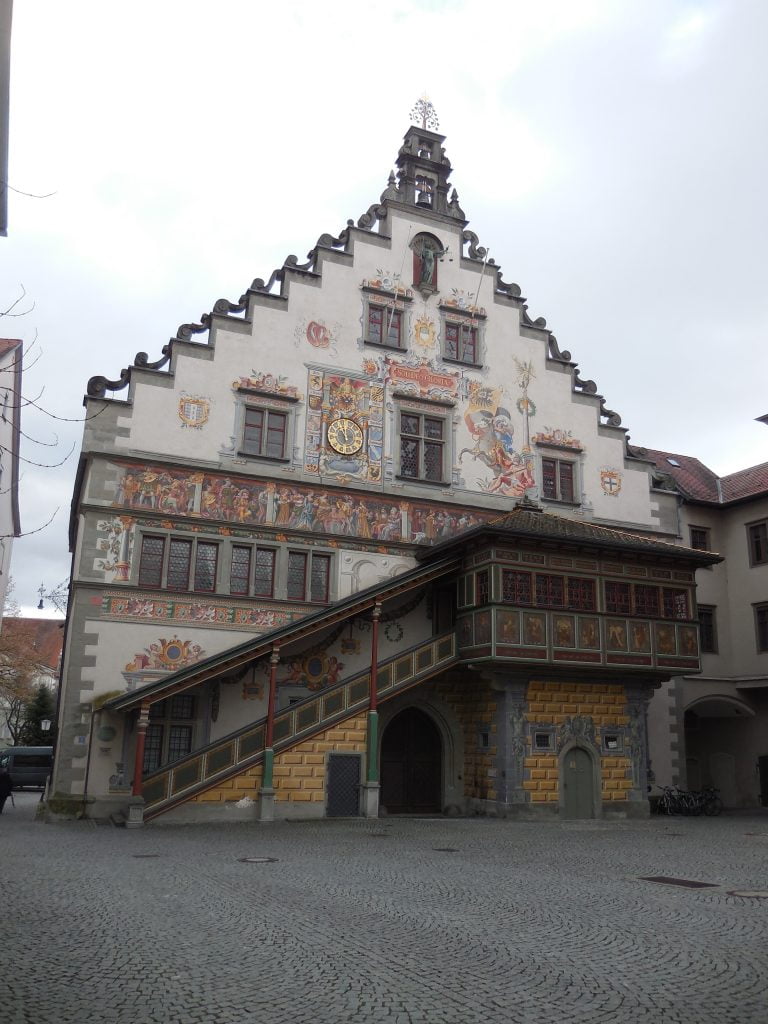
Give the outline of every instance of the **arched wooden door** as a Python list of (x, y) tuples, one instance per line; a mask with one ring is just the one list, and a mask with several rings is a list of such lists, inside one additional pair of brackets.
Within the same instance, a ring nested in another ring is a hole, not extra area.
[(441, 811), (442, 753), (442, 740), (436, 725), (426, 713), (416, 708), (409, 708), (396, 715), (383, 732), (381, 748), (381, 803), (389, 813), (436, 813)]
[(564, 797), (563, 810), (565, 818), (590, 818), (594, 816), (594, 789), (592, 761), (587, 751), (579, 747), (574, 747), (567, 751), (562, 760), (561, 781), (564, 788)]

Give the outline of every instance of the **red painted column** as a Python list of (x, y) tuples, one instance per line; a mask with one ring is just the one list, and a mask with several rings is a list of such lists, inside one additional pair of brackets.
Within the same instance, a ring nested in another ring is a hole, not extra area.
[(150, 706), (148, 702), (141, 705), (137, 726), (137, 731), (132, 796), (141, 796), (143, 787), (143, 767), (146, 737), (146, 734), (149, 722), (149, 714)]
[(371, 639), (371, 654), (369, 696), (369, 707), (367, 719), (367, 764), (366, 777), (367, 783), (378, 787), (379, 778), (378, 771), (378, 718), (377, 707), (378, 703), (377, 694), (378, 668), (378, 635), (381, 612), (381, 602), (376, 602), (371, 611), (372, 630)]
[(277, 668), (279, 661), (279, 648), (274, 646), (270, 659), (269, 691), (268, 696), (267, 718), (265, 736), (264, 765), (263, 769), (262, 788), (271, 792), (273, 784), (273, 764), (274, 758), (273, 743), (277, 680)]
[(371, 613), (372, 626), (371, 643), (371, 675), (369, 699), (369, 712), (377, 712), (377, 707), (378, 645), (379, 628), (379, 624), (381, 613), (381, 602), (374, 603)]

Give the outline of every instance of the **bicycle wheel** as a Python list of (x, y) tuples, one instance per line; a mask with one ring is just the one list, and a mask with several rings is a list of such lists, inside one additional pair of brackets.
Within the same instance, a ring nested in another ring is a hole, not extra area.
[(716, 816), (720, 815), (723, 809), (723, 803), (720, 797), (715, 796), (706, 801), (704, 808), (704, 814), (707, 816)]

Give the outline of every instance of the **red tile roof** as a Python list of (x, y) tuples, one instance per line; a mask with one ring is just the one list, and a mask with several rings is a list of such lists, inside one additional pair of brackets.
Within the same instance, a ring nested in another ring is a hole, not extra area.
[(63, 620), (35, 618), (16, 616), (9, 616), (2, 619), (2, 633), (9, 633), (24, 634), (31, 637), (34, 648), (38, 655), (37, 659), (38, 663), (54, 672), (58, 671), (63, 645)]
[(639, 455), (652, 460), (660, 472), (670, 477), (683, 496), (692, 500), (715, 504), (723, 504), (768, 494), (768, 462), (724, 476), (719, 477), (698, 459), (680, 454), (647, 449), (636, 449)]

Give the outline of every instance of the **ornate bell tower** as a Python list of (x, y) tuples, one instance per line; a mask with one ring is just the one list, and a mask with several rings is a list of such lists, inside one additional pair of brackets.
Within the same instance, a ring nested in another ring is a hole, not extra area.
[(421, 124), (413, 124), (406, 134), (397, 158), (397, 192), (395, 196), (391, 187), (385, 195), (405, 205), (414, 206), (424, 212), (429, 212), (456, 220), (464, 221), (464, 214), (458, 204), (458, 198), (455, 189), (449, 201), (449, 176), (452, 168), (443, 148), (445, 137), (435, 132), (438, 122), (433, 105), (424, 97), (417, 102), (411, 113), (412, 118), (420, 120)]

